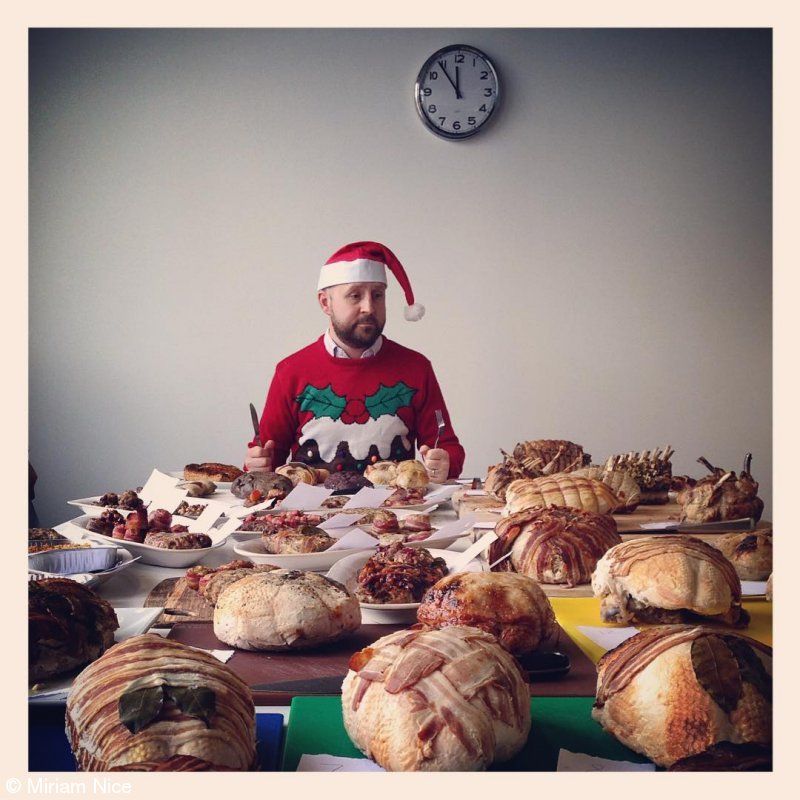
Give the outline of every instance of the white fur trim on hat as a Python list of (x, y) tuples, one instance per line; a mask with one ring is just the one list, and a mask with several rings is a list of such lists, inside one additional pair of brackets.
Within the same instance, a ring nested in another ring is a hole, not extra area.
[(385, 266), (382, 262), (366, 259), (358, 259), (350, 261), (342, 261), (326, 264), (321, 267), (317, 291), (340, 284), (366, 282), (378, 282), (387, 285), (386, 270)]
[(413, 304), (406, 306), (404, 310), (404, 316), (407, 321), (418, 321), (425, 315), (425, 309), (424, 305), (417, 303), (413, 303)]

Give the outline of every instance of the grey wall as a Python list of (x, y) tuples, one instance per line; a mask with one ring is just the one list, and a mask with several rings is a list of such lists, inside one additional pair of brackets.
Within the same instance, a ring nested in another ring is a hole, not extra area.
[[(250, 433), (247, 402), (262, 403), (275, 361), (319, 335), (325, 324), (313, 293), (319, 265), (342, 243), (365, 238), (384, 241), (400, 256), (428, 313), (420, 323), (404, 322), (400, 290), (390, 290), (388, 335), (431, 357), (468, 456), (465, 474), (480, 474), (520, 438), (563, 437), (579, 442), (598, 459), (617, 451), (673, 444), (675, 470), (700, 475), (697, 455), (735, 468), (749, 449), (769, 512), (771, 484), (771, 34), (765, 30), (514, 30), (99, 30), (33, 31), (30, 42), (30, 456), (40, 475), (38, 508), (46, 525), (71, 517), (64, 500), (141, 484), (153, 466), (171, 469), (196, 460), (240, 461)], [(466, 142), (442, 141), (424, 129), (413, 108), (415, 74), (430, 52), (455, 41), (482, 47), (496, 60), (506, 97), (490, 129)]]

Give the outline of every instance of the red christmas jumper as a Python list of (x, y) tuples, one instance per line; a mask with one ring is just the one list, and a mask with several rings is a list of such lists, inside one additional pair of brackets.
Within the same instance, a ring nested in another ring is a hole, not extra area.
[(376, 460), (403, 460), (414, 458), (415, 445), (434, 445), (437, 429), (434, 411), (442, 410), (446, 426), (437, 444), (450, 456), (449, 478), (458, 477), (463, 467), (465, 453), (450, 423), (450, 418), (430, 361), (421, 354), (385, 338), (376, 356), (362, 359), (337, 358), (327, 353), (322, 337), (281, 361), (276, 368), (260, 421), (260, 433), (262, 442), (275, 441), (275, 464), (284, 464), (290, 454), (292, 459), (330, 470), (362, 470)]

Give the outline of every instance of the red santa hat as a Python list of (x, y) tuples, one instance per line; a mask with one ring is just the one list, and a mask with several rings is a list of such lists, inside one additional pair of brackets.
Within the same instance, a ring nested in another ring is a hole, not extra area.
[(402, 265), (389, 248), (379, 243), (370, 241), (362, 241), (345, 245), (334, 253), (321, 268), (317, 291), (333, 286), (346, 283), (369, 282), (379, 282), (387, 285), (386, 266), (393, 273), (404, 292), (407, 304), (404, 313), (405, 320), (416, 321), (422, 318), (425, 312), (424, 306), (415, 302), (409, 279)]

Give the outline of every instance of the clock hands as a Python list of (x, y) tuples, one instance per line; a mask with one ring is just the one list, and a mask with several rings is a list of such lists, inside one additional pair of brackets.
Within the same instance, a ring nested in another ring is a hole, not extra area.
[[(458, 84), (451, 78), (446, 69), (444, 61), (439, 61), (438, 64), (442, 70), (446, 77), (453, 87), (456, 93), (456, 99), (462, 99), (462, 96), (459, 90)], [(456, 76), (458, 80), (458, 67), (456, 67)]]

